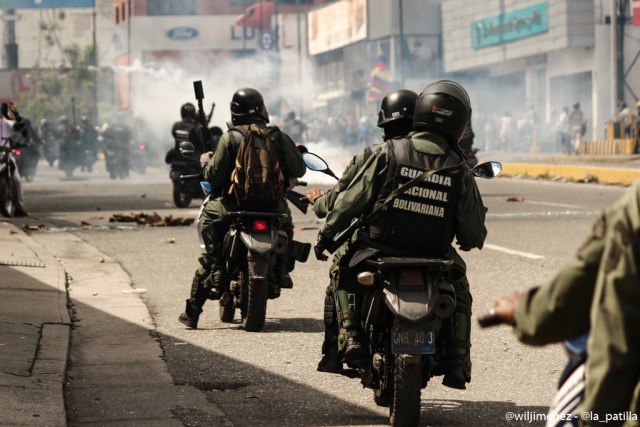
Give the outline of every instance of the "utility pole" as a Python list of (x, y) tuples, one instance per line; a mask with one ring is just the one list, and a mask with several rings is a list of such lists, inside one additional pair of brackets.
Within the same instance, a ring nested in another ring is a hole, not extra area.
[(399, 69), (400, 73), (400, 80), (402, 88), (406, 87), (405, 86), (405, 60), (404, 29), (403, 3), (403, 0), (399, 0), (399, 34), (400, 56), (400, 64)]
[(611, 0), (610, 21), (610, 51), (612, 56), (611, 61), (611, 85), (610, 89), (611, 103), (611, 116), (614, 120), (617, 116), (618, 104), (618, 63), (619, 65), (618, 58), (619, 54), (618, 47), (618, 4), (618, 0)]
[(94, 125), (97, 125), (99, 117), (98, 112), (98, 105), (97, 82), (97, 74), (99, 70), (98, 63), (96, 34), (97, 30), (96, 25), (96, 6), (94, 2), (92, 17), (92, 52), (91, 65), (94, 67), (93, 72), (92, 86), (93, 85), (92, 91), (93, 101), (93, 115), (92, 119)]
[(617, 0), (618, 5), (617, 20), (617, 44), (616, 48), (617, 52), (617, 97), (620, 102), (624, 100), (624, 86), (625, 82), (624, 71), (624, 33), (628, 7), (628, 0)]
[(3, 15), (2, 19), (5, 25), (5, 59), (4, 64), (6, 69), (18, 69), (18, 46), (16, 42), (15, 25), (15, 21), (19, 18), (15, 14), (15, 9), (6, 9)]

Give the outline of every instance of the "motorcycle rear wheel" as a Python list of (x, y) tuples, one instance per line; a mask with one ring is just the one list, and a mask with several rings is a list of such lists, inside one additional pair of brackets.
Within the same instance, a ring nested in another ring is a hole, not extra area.
[(242, 320), (242, 324), (244, 329), (249, 332), (257, 332), (262, 330), (264, 326), (266, 315), (266, 311), (268, 295), (268, 285), (265, 279), (259, 280), (249, 278), (248, 285), (248, 291), (246, 297), (246, 315)]
[(174, 185), (173, 196), (174, 204), (179, 208), (188, 208), (191, 202), (192, 197), (187, 193), (186, 188), (176, 188)]
[(407, 354), (399, 354), (395, 359), (393, 393), (393, 398), (390, 407), (390, 425), (396, 427), (414, 426), (418, 425), (420, 416), (420, 402), (422, 379), (422, 372), (421, 357)]

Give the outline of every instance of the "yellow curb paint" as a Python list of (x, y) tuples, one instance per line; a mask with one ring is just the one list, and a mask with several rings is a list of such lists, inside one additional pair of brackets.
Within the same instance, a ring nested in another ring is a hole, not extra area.
[(524, 175), (534, 177), (546, 177), (550, 178), (561, 177), (574, 180), (583, 180), (588, 176), (593, 176), (597, 178), (598, 182), (602, 183), (624, 185), (629, 185), (637, 179), (640, 179), (640, 169), (631, 169), (604, 167), (576, 165), (560, 165), (540, 164), (518, 163), (506, 163), (502, 163), (503, 169), (503, 174), (512, 176), (517, 175)]

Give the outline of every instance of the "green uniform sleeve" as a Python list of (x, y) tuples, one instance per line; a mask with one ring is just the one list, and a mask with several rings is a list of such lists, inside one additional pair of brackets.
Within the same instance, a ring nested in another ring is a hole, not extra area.
[(342, 175), (334, 187), (322, 196), (318, 197), (314, 202), (313, 207), (314, 212), (318, 218), (324, 218), (333, 208), (338, 195), (347, 188), (365, 162), (365, 152), (362, 151), (353, 157), (349, 165), (345, 169)]
[(322, 233), (327, 233), (330, 235), (341, 232), (349, 226), (353, 218), (359, 218), (370, 209), (378, 194), (387, 174), (387, 159), (386, 150), (378, 150), (361, 173), (355, 173), (355, 177), (347, 189), (338, 193), (332, 208), (327, 215), (326, 221), (321, 230)]
[(298, 178), (303, 176), (306, 172), (306, 166), (303, 160), (302, 155), (296, 146), (289, 136), (282, 132), (281, 134), (281, 147), (284, 157), (284, 161), (285, 175), (289, 178)]
[(220, 187), (226, 184), (231, 173), (231, 168), (233, 161), (231, 152), (230, 135), (227, 131), (220, 139), (213, 157), (206, 167), (203, 170), (203, 177), (214, 187)]
[(607, 212), (604, 246), (590, 311), (591, 328), (590, 337), (588, 342), (587, 377), (584, 400), (581, 407), (583, 411), (591, 411), (598, 414), (601, 420), (607, 415), (628, 411), (637, 415), (640, 403), (640, 341), (637, 336), (640, 329), (640, 275), (639, 271), (640, 251), (640, 207), (638, 199), (640, 195), (640, 186), (638, 182), (626, 192), (624, 197)]
[(485, 223), (486, 210), (474, 178), (469, 169), (464, 168), (463, 185), (461, 191), (456, 214), (456, 237), (460, 246), (465, 249), (482, 248), (487, 234)]

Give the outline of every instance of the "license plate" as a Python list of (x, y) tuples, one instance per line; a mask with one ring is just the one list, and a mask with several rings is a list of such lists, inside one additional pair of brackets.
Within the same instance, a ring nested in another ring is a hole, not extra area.
[(435, 354), (435, 342), (433, 332), (422, 329), (412, 328), (404, 326), (402, 327), (396, 327), (392, 328), (392, 344), (391, 349), (394, 354)]

